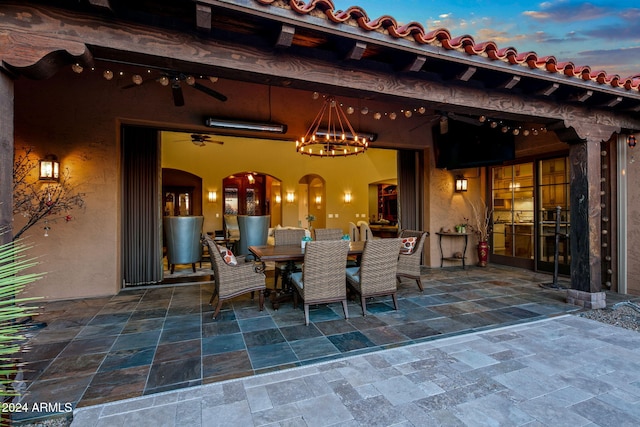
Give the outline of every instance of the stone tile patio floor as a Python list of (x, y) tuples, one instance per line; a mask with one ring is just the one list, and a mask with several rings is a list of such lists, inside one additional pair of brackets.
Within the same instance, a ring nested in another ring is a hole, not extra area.
[[(258, 311), (255, 303), (244, 297), (227, 304), (221, 320), (211, 321), (210, 284), (205, 284), (127, 291), (110, 298), (47, 303), (40, 318), (49, 324), (31, 339), (31, 351), (24, 356), (31, 361), (24, 401), (69, 403), (74, 407), (73, 426), (120, 425), (465, 425), (589, 425), (640, 424), (640, 364), (638, 354), (640, 343), (637, 333), (564, 314), (578, 309), (565, 303), (563, 291), (543, 289), (537, 284), (550, 282), (551, 276), (505, 267), (482, 268), (427, 270), (424, 275), (425, 293), (420, 293), (414, 283), (405, 280), (399, 288), (400, 311), (393, 311), (390, 299), (377, 299), (369, 303), (370, 314), (364, 318), (356, 301), (349, 303), (350, 320), (342, 319), (341, 305), (319, 306), (311, 311), (311, 325), (305, 328), (302, 310), (285, 303), (279, 311)], [(15, 422), (30, 422), (53, 413), (14, 413)]]

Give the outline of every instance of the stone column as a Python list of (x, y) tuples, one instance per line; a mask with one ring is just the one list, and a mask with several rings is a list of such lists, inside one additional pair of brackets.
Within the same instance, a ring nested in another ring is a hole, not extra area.
[(0, 70), (0, 183), (0, 245), (12, 241), (13, 195), (14, 140), (14, 87), (13, 80), (5, 73)]
[(602, 291), (601, 268), (601, 197), (600, 193), (602, 168), (601, 143), (609, 139), (618, 129), (597, 124), (575, 123), (571, 125), (578, 137), (565, 139), (559, 132), (561, 138), (570, 144), (569, 158), (570, 168), (570, 212), (571, 288), (567, 293), (567, 302), (587, 308), (604, 308), (606, 304), (606, 294)]

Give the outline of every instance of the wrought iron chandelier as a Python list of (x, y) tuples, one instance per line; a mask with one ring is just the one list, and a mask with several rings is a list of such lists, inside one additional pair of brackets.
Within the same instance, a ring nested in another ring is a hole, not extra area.
[(322, 107), (309, 128), (303, 137), (296, 141), (296, 151), (304, 155), (323, 157), (332, 157), (356, 155), (365, 152), (368, 147), (368, 139), (359, 136), (354, 130), (345, 113), (337, 101), (333, 96), (327, 96), (324, 101)]

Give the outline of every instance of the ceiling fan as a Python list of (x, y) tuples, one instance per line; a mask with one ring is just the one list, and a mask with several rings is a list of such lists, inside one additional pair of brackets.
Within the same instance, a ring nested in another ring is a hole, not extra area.
[(194, 145), (199, 146), (205, 146), (207, 142), (208, 143), (223, 145), (225, 141), (218, 140), (214, 140), (211, 135), (203, 134), (191, 134), (190, 136), (190, 140)]
[(179, 107), (185, 105), (184, 96), (182, 89), (183, 83), (212, 97), (220, 101), (225, 102), (228, 98), (223, 94), (197, 82), (197, 79), (204, 79), (208, 77), (195, 77), (184, 73), (164, 72), (161, 76), (153, 80), (145, 80), (141, 82), (130, 84), (122, 88), (127, 89), (144, 84), (150, 81), (154, 81), (159, 83), (163, 86), (168, 86), (171, 88), (174, 105)]

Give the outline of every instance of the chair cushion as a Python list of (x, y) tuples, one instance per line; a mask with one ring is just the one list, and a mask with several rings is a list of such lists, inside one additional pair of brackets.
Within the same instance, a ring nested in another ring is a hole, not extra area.
[(232, 251), (225, 247), (223, 247), (219, 245), (217, 245), (218, 249), (222, 256), (226, 264), (236, 266), (234, 265), (238, 265), (237, 259), (234, 255)]
[(403, 237), (400, 249), (400, 253), (405, 254), (412, 254), (415, 248), (416, 243), (417, 241), (417, 237)]
[(296, 286), (301, 289), (305, 288), (303, 283), (302, 276), (302, 272), (295, 272), (290, 275), (290, 279), (294, 284)]
[(354, 282), (359, 283), (360, 281), (360, 267), (351, 267), (346, 269), (346, 274), (348, 278), (349, 279)]

